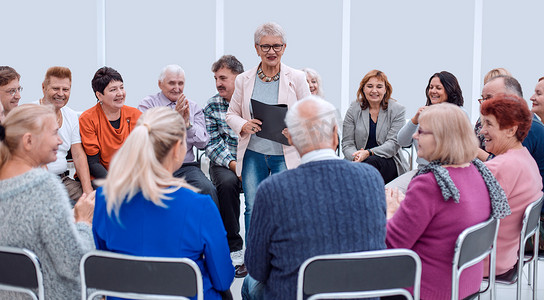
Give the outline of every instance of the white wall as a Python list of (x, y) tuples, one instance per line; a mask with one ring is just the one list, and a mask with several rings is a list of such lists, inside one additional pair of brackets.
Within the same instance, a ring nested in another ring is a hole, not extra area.
[[(467, 111), (477, 102), (472, 96), (473, 85), (480, 89), (480, 80), (489, 69), (501, 66), (507, 68), (521, 81), (527, 100), (531, 94), (537, 79), (544, 75), (544, 62), (539, 55), (544, 47), (544, 41), (537, 30), (544, 3), (536, 1), (483, 0), (483, 31), (481, 65), (482, 73), (473, 78), (474, 3), (481, 0), (439, 1), (427, 0), (414, 1), (392, 0), (388, 1), (348, 0), (278, 0), (271, 3), (251, 0), (149, 1), (105, 0), (105, 58), (101, 52), (102, 43), (100, 9), (103, 0), (72, 1), (68, 0), (37, 1), (21, 0), (2, 2), (2, 20), (6, 27), (0, 47), (0, 65), (11, 65), (22, 75), (22, 103), (33, 102), (42, 97), (41, 86), (46, 68), (55, 65), (69, 66), (73, 73), (73, 88), (69, 107), (83, 111), (96, 103), (89, 83), (103, 60), (122, 74), (127, 91), (127, 105), (135, 106), (145, 95), (158, 92), (157, 81), (158, 73), (165, 64), (178, 63), (186, 70), (187, 83), (185, 93), (202, 106), (216, 92), (210, 67), (217, 57), (216, 49), (224, 49), (224, 54), (234, 54), (248, 70), (259, 62), (253, 44), (253, 34), (256, 27), (265, 21), (275, 21), (283, 26), (287, 34), (287, 46), (283, 62), (295, 68), (312, 67), (322, 74), (326, 98), (342, 111), (355, 99), (360, 80), (370, 70), (376, 68), (385, 72), (393, 86), (393, 96), (406, 106), (408, 119), (425, 101), (424, 91), (429, 77), (435, 72), (446, 70), (457, 76), (463, 90)], [(342, 99), (342, 53), (349, 53), (345, 89), (346, 99)], [(348, 40), (349, 49), (342, 49), (343, 20), (350, 21)], [(219, 22), (220, 34), (216, 36), (216, 6), (223, 3)], [(343, 17), (343, 3), (349, 4), (349, 19)]]

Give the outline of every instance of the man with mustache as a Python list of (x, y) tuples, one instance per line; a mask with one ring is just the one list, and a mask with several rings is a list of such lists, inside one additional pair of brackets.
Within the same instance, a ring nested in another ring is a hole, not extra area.
[(241, 63), (233, 55), (224, 55), (212, 65), (212, 69), (218, 93), (209, 99), (204, 110), (207, 131), (210, 136), (210, 140), (206, 148), (206, 153), (210, 161), (209, 173), (212, 181), (216, 188), (220, 205), (220, 212), (227, 235), (232, 261), (236, 268), (236, 278), (246, 277), (247, 273), (244, 263), (243, 240), (239, 233), (240, 229), (239, 219), (240, 215), (240, 202), (241, 182), (236, 173), (236, 153), (238, 142), (237, 134), (226, 124), (226, 115), (234, 89), (235, 78), (244, 71)]
[(162, 92), (145, 97), (139, 104), (138, 109), (143, 112), (150, 108), (154, 107), (167, 106), (177, 111), (185, 119), (187, 152), (182, 166), (174, 172), (174, 176), (180, 178), (184, 177), (189, 184), (199, 189), (200, 193), (210, 195), (219, 208), (219, 204), (215, 187), (200, 169), (199, 163), (195, 161), (195, 156), (193, 152), (193, 147), (200, 149), (204, 149), (209, 141), (209, 137), (206, 128), (203, 111), (196, 103), (188, 99), (183, 93), (185, 82), (185, 71), (178, 65), (167, 65), (162, 70), (159, 76), (158, 85)]
[[(69, 68), (56, 66), (48, 69), (42, 84), (43, 98), (38, 101), (42, 105), (50, 105), (54, 107), (59, 128), (58, 133), (63, 142), (59, 147), (57, 151), (57, 160), (46, 165), (48, 170), (53, 173), (58, 175), (65, 186), (70, 198), (74, 203), (81, 197), (82, 193), (90, 194), (93, 190), (91, 183), (89, 168), (86, 155), (82, 146), (79, 126), (78, 113), (66, 106), (70, 97), (72, 76)], [(75, 167), (77, 176), (75, 180), (69, 177), (67, 161), (68, 152), (71, 153)]]

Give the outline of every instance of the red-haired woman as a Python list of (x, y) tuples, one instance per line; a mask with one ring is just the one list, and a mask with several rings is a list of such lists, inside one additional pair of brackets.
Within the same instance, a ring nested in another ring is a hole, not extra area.
[(486, 164), (505, 191), (512, 213), (501, 221), (497, 241), (496, 275), (504, 274), (513, 268), (516, 263), (519, 244), (519, 237), (521, 229), (521, 222), (525, 210), (528, 205), (542, 196), (542, 181), (537, 164), (527, 149), (522, 144), (531, 126), (532, 116), (524, 99), (511, 95), (500, 94), (482, 103), (481, 108), (481, 116), (482, 126), (481, 133), (484, 137), (486, 151), (495, 154), (495, 158), (486, 162)]
[(400, 146), (397, 140), (397, 133), (403, 126), (405, 122), (405, 108), (395, 100), (391, 98), (392, 87), (384, 73), (378, 70), (372, 70), (363, 77), (357, 93), (357, 101), (353, 102), (347, 112), (343, 124), (343, 131), (342, 146), (345, 159), (371, 164), (378, 169), (386, 183), (407, 171), (407, 163), (400, 151)]

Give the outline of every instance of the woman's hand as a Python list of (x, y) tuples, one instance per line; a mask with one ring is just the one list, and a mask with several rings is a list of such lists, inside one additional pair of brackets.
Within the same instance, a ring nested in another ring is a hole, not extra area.
[(94, 212), (95, 196), (95, 191), (91, 192), (93, 193), (87, 194), (83, 193), (77, 202), (74, 207), (74, 216), (76, 222), (84, 222), (90, 225), (92, 225), (93, 216)]
[(392, 218), (394, 214), (398, 209), (400, 205), (400, 202), (404, 200), (405, 196), (401, 191), (399, 191), (397, 187), (393, 187), (395, 188), (385, 188), (386, 201), (387, 207), (387, 218), (388, 220)]
[(418, 125), (419, 121), (419, 117), (421, 113), (422, 112), (428, 107), (426, 106), (422, 106), (424, 107), (420, 107), (413, 118), (411, 120), (414, 125)]
[(261, 131), (261, 129), (260, 125), (262, 125), (262, 123), (260, 120), (256, 119), (251, 119), (243, 125), (242, 129), (242, 133), (250, 134), (254, 134), (260, 131)]
[(370, 156), (370, 152), (367, 150), (361, 149), (352, 154), (354, 163), (355, 162), (361, 162), (365, 160)]

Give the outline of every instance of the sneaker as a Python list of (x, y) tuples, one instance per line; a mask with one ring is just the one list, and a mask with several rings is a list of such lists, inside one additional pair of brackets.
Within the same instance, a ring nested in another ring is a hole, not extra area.
[(243, 265), (236, 266), (235, 271), (235, 278), (243, 278), (247, 276), (248, 274), (247, 270), (245, 266), (245, 264), (241, 264)]
[(245, 264), (244, 263), (244, 249), (236, 251), (230, 253), (231, 258), (233, 266), (237, 266)]

